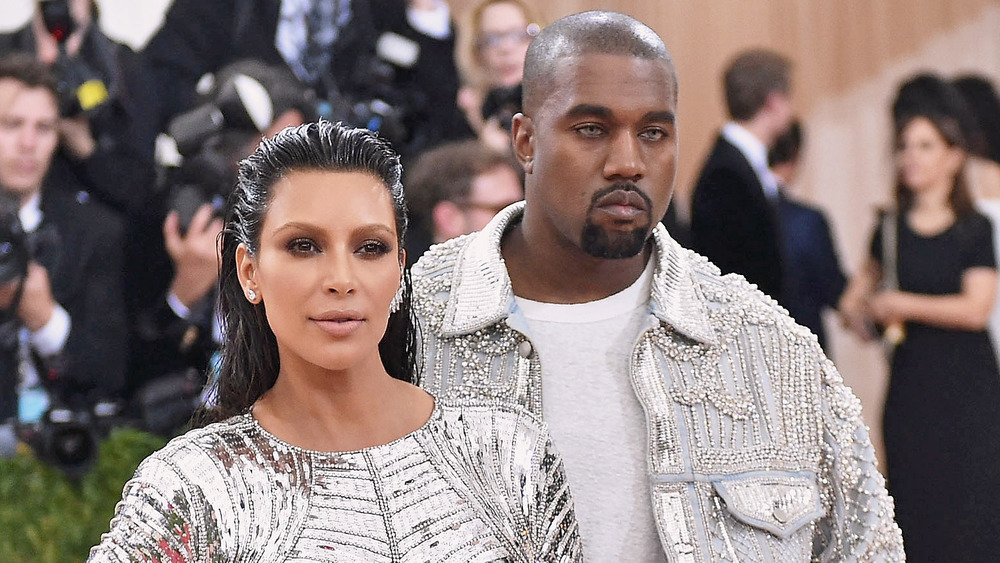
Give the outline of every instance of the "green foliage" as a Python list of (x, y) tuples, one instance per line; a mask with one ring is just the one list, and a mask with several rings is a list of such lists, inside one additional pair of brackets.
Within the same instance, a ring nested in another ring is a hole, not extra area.
[(70, 481), (64, 475), (25, 452), (12, 459), (0, 460), (0, 531), (0, 561), (18, 561), (44, 563), (80, 562), (85, 560), (90, 548), (98, 542), (102, 533), (106, 532), (116, 504), (121, 497), (123, 485), (131, 477), (139, 463), (149, 454), (165, 445), (166, 439), (134, 429), (121, 428), (112, 431), (102, 443), (94, 466), (77, 482)]

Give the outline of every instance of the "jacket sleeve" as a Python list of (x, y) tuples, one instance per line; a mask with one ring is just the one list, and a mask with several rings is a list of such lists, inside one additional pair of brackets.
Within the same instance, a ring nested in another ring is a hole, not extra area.
[(820, 561), (850, 561), (897, 562), (905, 560), (901, 531), (895, 522), (893, 501), (886, 490), (885, 481), (877, 467), (877, 459), (866, 428), (861, 419), (861, 402), (843, 381), (832, 362), (824, 358), (822, 362), (823, 410), (825, 452), (820, 480), (827, 515), (820, 523), (817, 551)]

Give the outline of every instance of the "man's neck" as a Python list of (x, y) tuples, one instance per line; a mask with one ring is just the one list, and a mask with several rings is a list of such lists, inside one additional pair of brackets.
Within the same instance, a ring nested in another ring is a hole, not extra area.
[(652, 252), (652, 243), (648, 242), (643, 251), (631, 258), (615, 259), (596, 258), (585, 254), (576, 247), (562, 247), (550, 244), (535, 243), (522, 222), (514, 226), (505, 236), (501, 243), (501, 250), (515, 295), (529, 300), (550, 303), (583, 303), (605, 298), (619, 292), (633, 284), (641, 275)]
[(769, 148), (773, 146), (776, 137), (768, 120), (763, 116), (759, 114), (750, 120), (740, 121), (733, 121), (738, 125), (743, 128), (761, 142), (764, 146)]

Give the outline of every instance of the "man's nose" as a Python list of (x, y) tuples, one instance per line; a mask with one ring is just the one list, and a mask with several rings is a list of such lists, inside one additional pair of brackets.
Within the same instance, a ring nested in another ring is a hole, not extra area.
[(618, 178), (636, 180), (645, 175), (645, 164), (642, 157), (640, 140), (630, 133), (622, 132), (612, 138), (610, 150), (605, 165), (605, 177), (610, 178)]

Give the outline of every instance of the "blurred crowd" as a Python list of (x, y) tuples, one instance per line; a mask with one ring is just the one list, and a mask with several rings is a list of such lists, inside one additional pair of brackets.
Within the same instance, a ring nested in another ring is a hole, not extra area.
[[(284, 0), (280, 2), (173, 0), (161, 28), (139, 52), (110, 39), (99, 30), (94, 0), (39, 0), (27, 24), (0, 37), (0, 427), (0, 456), (21, 439), (69, 471), (84, 468), (101, 433), (114, 424), (135, 424), (166, 436), (181, 428), (195, 407), (213, 399), (201, 393), (218, 359), (223, 323), (215, 314), (219, 212), (235, 180), (236, 165), (262, 138), (288, 126), (322, 118), (376, 130), (400, 152), (413, 220), (406, 249), (411, 264), (432, 244), (483, 228), (498, 211), (523, 197), (523, 171), (509, 149), (511, 118), (521, 107), (520, 83), (526, 46), (545, 23), (525, 0), (481, 0), (456, 21), (445, 0)], [(893, 109), (897, 179), (895, 203), (881, 214), (866, 263), (851, 276), (842, 269), (825, 215), (792, 195), (807, 129), (794, 110), (791, 60), (769, 50), (751, 50), (734, 58), (722, 78), (730, 115), (696, 180), (689, 218), (665, 217), (671, 234), (728, 272), (743, 274), (826, 343), (821, 314), (837, 310), (845, 326), (864, 339), (885, 339), (896, 382), (930, 366), (986, 362), (996, 373), (996, 352), (983, 339), (1000, 335), (1000, 316), (992, 314), (996, 291), (994, 228), (1000, 224), (1000, 101), (985, 77), (920, 74), (900, 84)], [(912, 463), (914, 421), (939, 416), (918, 405), (921, 395), (950, 393), (926, 383), (914, 390), (891, 387), (889, 400), (903, 401), (888, 413), (889, 474), (904, 530), (919, 518), (904, 499), (927, 492), (906, 489), (912, 478), (897, 469)], [(954, 337), (955, 332), (978, 335), (974, 346)], [(993, 407), (982, 406), (980, 416), (993, 417)], [(994, 397), (992, 386), (978, 396)]]

